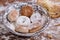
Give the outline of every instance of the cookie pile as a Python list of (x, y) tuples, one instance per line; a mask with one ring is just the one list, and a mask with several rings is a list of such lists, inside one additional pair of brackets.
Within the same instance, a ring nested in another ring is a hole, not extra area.
[[(19, 10), (19, 8), (17, 9), (13, 7), (14, 6), (7, 8), (9, 9), (6, 16), (7, 21), (12, 25), (13, 25), (13, 28), (12, 29), (16, 30), (14, 31), (21, 33), (19, 32), (24, 33), (33, 33), (38, 31), (42, 29), (43, 25), (44, 25), (46, 20), (48, 20), (46, 18), (46, 14), (45, 16), (44, 12), (39, 12), (41, 11), (36, 9), (39, 7), (36, 7), (37, 5), (35, 7), (31, 5), (27, 4), (29, 5), (21, 5)], [(44, 20), (43, 21), (43, 19), (44, 19)]]

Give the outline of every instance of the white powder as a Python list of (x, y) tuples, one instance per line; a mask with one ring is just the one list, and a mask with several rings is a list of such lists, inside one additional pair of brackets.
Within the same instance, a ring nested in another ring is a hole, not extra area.
[(16, 22), (16, 24), (21, 25), (30, 25), (30, 19), (28, 17), (24, 16), (20, 16), (20, 18), (19, 16)]

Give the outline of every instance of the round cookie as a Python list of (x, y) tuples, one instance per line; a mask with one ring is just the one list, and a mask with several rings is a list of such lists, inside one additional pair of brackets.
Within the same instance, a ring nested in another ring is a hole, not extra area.
[(41, 14), (40, 16), (39, 12), (34, 13), (36, 12), (34, 12), (31, 17), (32, 18), (30, 18), (32, 22), (35, 22), (41, 20), (40, 17), (41, 19)]
[(16, 27), (15, 30), (15, 31), (19, 32), (28, 33), (29, 32), (28, 28), (20, 25)]
[(19, 16), (16, 22), (17, 25), (27, 25), (25, 26), (30, 25), (30, 19), (28, 17), (24, 16), (20, 16), (20, 18)]
[(12, 9), (9, 13), (8, 16), (8, 20), (11, 22), (16, 21), (17, 18), (19, 14), (16, 9)]
[(35, 22), (34, 24), (33, 22), (30, 28), (32, 28), (28, 31), (31, 33), (35, 32), (41, 29), (42, 27), (42, 26), (39, 22)]
[(21, 15), (29, 17), (33, 14), (33, 8), (30, 6), (23, 6), (20, 11)]

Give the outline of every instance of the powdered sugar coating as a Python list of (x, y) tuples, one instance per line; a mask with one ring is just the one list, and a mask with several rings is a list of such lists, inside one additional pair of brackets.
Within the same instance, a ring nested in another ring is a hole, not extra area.
[(39, 12), (34, 12), (31, 17), (32, 18), (30, 18), (32, 22), (38, 21), (41, 20), (41, 16)]
[(30, 19), (28, 17), (24, 16), (20, 16), (20, 18), (19, 16), (16, 22), (17, 25), (30, 25)]

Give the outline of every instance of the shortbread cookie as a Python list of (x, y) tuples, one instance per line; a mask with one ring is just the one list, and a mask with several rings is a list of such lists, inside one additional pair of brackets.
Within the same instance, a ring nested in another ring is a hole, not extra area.
[(19, 26), (18, 25), (15, 29), (15, 31), (19, 32), (28, 33), (29, 31), (27, 27)]
[(42, 25), (38, 22), (34, 23), (33, 23), (30, 28), (32, 28), (28, 31), (31, 33), (35, 32), (42, 29)]
[(17, 18), (19, 14), (18, 13), (15, 9), (13, 9), (9, 12), (8, 16), (8, 20), (12, 22), (15, 21), (16, 21)]

